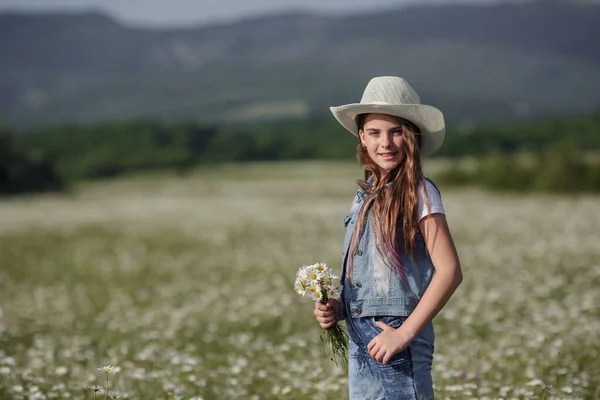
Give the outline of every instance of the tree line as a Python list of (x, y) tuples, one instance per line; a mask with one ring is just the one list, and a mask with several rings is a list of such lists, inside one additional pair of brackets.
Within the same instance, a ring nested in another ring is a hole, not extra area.
[[(183, 173), (199, 165), (230, 162), (267, 161), (313, 159), (354, 159), (358, 140), (338, 125), (335, 121), (314, 119), (233, 125), (215, 126), (195, 122), (163, 123), (152, 120), (119, 121), (92, 125), (63, 125), (35, 131), (12, 131), (6, 128), (0, 129), (0, 194), (6, 194), (66, 189), (73, 181), (112, 177), (131, 172), (170, 169)], [(486, 183), (488, 187), (521, 190), (534, 186), (542, 190), (562, 190), (554, 184), (541, 184), (537, 164), (557, 169), (555, 160), (563, 160), (559, 175), (582, 174), (586, 177), (576, 190), (600, 190), (600, 181), (595, 183), (597, 173), (595, 160), (582, 162), (581, 153), (600, 150), (600, 111), (589, 115), (564, 118), (552, 118), (515, 124), (449, 128), (442, 148), (435, 156), (453, 158), (473, 156), (480, 161), (476, 169), (467, 170), (456, 167), (449, 169), (443, 178), (452, 183)], [(532, 156), (528, 162), (516, 162), (514, 158), (520, 154), (528, 154)], [(497, 175), (500, 170), (510, 174), (500, 179)]]

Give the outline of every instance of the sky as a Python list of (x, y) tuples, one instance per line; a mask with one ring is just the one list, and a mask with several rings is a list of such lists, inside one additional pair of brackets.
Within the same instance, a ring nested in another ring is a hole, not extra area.
[(336, 14), (358, 12), (362, 10), (373, 10), (419, 3), (452, 3), (489, 4), (496, 3), (502, 0), (0, 0), (0, 11), (52, 11), (59, 12), (66, 11), (99, 10), (105, 12), (128, 24), (140, 26), (191, 26), (238, 19), (250, 16), (302, 9)]

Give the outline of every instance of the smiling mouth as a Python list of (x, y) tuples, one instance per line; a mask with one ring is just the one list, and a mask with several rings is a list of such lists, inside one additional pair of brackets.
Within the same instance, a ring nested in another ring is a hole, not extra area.
[(396, 155), (397, 153), (398, 152), (394, 152), (390, 153), (379, 153), (380, 156), (385, 157), (392, 157)]

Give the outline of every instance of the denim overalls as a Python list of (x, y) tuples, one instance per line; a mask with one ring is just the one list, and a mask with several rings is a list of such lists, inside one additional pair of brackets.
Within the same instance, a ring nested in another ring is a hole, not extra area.
[[(363, 190), (358, 189), (349, 214), (343, 218), (346, 228), (341, 279), (343, 284), (342, 299), (342, 318), (346, 319), (347, 329), (350, 337), (349, 350), (349, 387), (351, 400), (400, 399), (428, 400), (433, 398), (433, 392), (431, 374), (434, 346), (434, 335), (433, 324), (429, 323), (411, 343), (408, 347), (397, 354), (385, 366), (368, 355), (367, 344), (382, 331), (374, 322), (382, 321), (396, 329), (408, 318), (428, 286), (433, 275), (434, 269), (421, 233), (417, 234), (417, 254), (413, 260), (402, 250), (402, 257), (406, 280), (402, 280), (396, 270), (385, 263), (376, 248), (375, 238), (371, 224), (371, 214), (370, 210), (355, 252), (351, 255), (347, 253), (360, 210), (368, 195)], [(352, 280), (351, 285), (346, 276), (348, 257), (353, 257)], [(403, 250), (402, 231), (398, 239)]]

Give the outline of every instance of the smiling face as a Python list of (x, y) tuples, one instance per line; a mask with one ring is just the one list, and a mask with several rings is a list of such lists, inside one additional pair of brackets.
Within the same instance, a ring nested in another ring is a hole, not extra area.
[(359, 130), (359, 134), (362, 145), (366, 148), (368, 154), (375, 164), (379, 167), (383, 177), (403, 162), (405, 157), (405, 153), (403, 147), (403, 136), (404, 128), (399, 118), (397, 117), (385, 114), (369, 114), (365, 119), (363, 127)]

